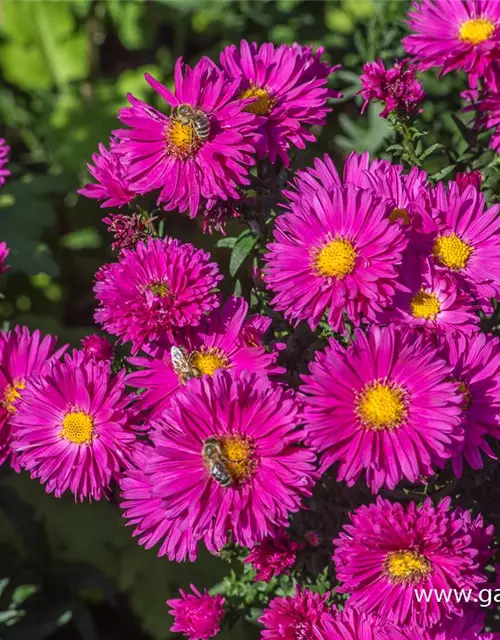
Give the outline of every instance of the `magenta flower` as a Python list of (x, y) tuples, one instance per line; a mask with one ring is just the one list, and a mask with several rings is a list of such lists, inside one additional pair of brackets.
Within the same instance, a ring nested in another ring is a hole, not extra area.
[(264, 629), (261, 633), (261, 638), (268, 640), (328, 640), (326, 633), (327, 624), (332, 620), (331, 610), (327, 603), (330, 593), (323, 595), (298, 587), (295, 596), (277, 597), (273, 598), (259, 620), (264, 625)]
[(9, 265), (5, 265), (5, 262), (10, 252), (10, 250), (6, 242), (0, 242), (0, 276), (4, 273), (9, 269)]
[(399, 225), (390, 223), (386, 215), (386, 205), (367, 192), (350, 185), (329, 190), (318, 186), (313, 197), (301, 197), (291, 204), (289, 211), (277, 218), (274, 233), (274, 242), (268, 245), (265, 280), (268, 288), (273, 292), (272, 306), (295, 324), (306, 319), (312, 330), (317, 326), (326, 312), (328, 322), (334, 330), (342, 330), (344, 325), (343, 312), (358, 327), (363, 319), (374, 320), (378, 312), (390, 303), (397, 286), (397, 267), (402, 263), (402, 254), (407, 242)]
[(404, 226), (411, 225), (411, 230), (415, 233), (429, 233), (432, 220), (428, 221), (428, 215), (425, 210), (428, 200), (428, 185), (427, 176), (424, 171), (414, 168), (408, 174), (404, 174), (402, 165), (394, 165), (387, 161), (375, 159), (371, 163), (368, 152), (359, 155), (352, 151), (346, 158), (343, 169), (343, 177), (341, 178), (329, 156), (325, 154), (322, 159), (316, 157), (313, 167), (299, 171), (288, 189), (282, 191), (289, 201), (285, 208), (292, 211), (294, 206), (303, 199), (312, 201), (319, 187), (331, 192), (343, 185), (353, 185), (367, 191), (385, 202), (390, 223), (399, 221)]
[(110, 362), (113, 358), (113, 347), (109, 340), (104, 337), (95, 334), (93, 335), (89, 335), (81, 340), (82, 349), (86, 357), (98, 361)]
[(22, 393), (22, 400), (12, 418), (13, 434), (12, 447), (19, 457), (19, 465), (30, 473), (32, 479), (37, 478), (46, 486), (46, 491), (59, 497), (67, 491), (71, 491), (78, 502), (86, 498), (98, 500), (107, 495), (111, 481), (118, 478), (135, 441), (135, 435), (128, 426), (127, 404), (128, 400), (125, 394), (124, 371), (112, 377), (109, 363), (89, 360), (82, 351), (77, 351), (60, 362), (51, 362), (41, 374), (32, 375), (27, 381)]
[(119, 151), (120, 145), (112, 137), (109, 151), (103, 144), (99, 144), (99, 152), (92, 155), (93, 164), (88, 164), (88, 170), (97, 182), (88, 184), (77, 192), (80, 194), (91, 199), (104, 200), (100, 207), (120, 207), (132, 201), (136, 194), (128, 177), (129, 168), (125, 157)]
[(202, 250), (196, 250), (194, 246), (171, 238), (163, 238), (139, 243), (134, 250), (123, 249), (118, 262), (106, 265), (98, 272), (94, 289), (99, 306), (94, 318), (111, 334), (119, 337), (121, 342), (132, 342), (132, 352), (136, 353), (146, 343), (151, 343), (147, 346), (152, 352), (162, 338), (171, 338), (173, 330), (199, 324), (203, 316), (219, 305), (215, 289), (221, 278), (216, 263), (210, 261), (210, 255)]
[(15, 328), (6, 333), (0, 333), (0, 466), (10, 457), (10, 464), (16, 471), (20, 469), (15, 452), (11, 450), (12, 428), (12, 419), (19, 407), (20, 400), (29, 379), (33, 374), (43, 372), (51, 361), (59, 359), (67, 348), (67, 344), (56, 351), (57, 338), (50, 336), (42, 337), (39, 331), (30, 332), (27, 327), (16, 326)]
[(139, 454), (137, 469), (129, 469), (122, 480), (122, 488), (124, 516), (133, 525), (140, 544), (150, 548), (160, 543), (159, 556), (166, 555), (172, 560), (196, 559), (198, 541), (203, 541), (211, 553), (219, 552), (227, 542), (229, 533), (233, 542), (242, 546), (252, 547), (279, 528), (288, 526), (288, 515), (299, 510), (302, 496), (309, 495), (314, 471), (314, 454), (299, 445), (300, 439), (298, 409), (292, 393), (272, 385), (263, 377), (243, 372), (234, 377), (227, 371), (216, 371), (214, 376), (192, 381), (152, 427), (149, 434), (155, 447)]
[(500, 340), (482, 333), (470, 337), (460, 336), (448, 336), (442, 355), (452, 367), (451, 378), (458, 383), (461, 396), (462, 422), (464, 440), (460, 452), (452, 460), (455, 474), (461, 477), (464, 458), (473, 469), (483, 468), (482, 453), (497, 459), (486, 439), (500, 439)]
[(347, 606), (344, 610), (340, 611), (332, 610), (332, 619), (325, 624), (325, 640), (406, 640), (407, 636), (401, 631), (391, 624), (374, 615), (367, 615), (349, 606)]
[(361, 112), (365, 111), (370, 102), (382, 102), (385, 106), (379, 117), (386, 118), (392, 112), (411, 114), (415, 113), (419, 104), (425, 98), (425, 93), (421, 84), (416, 78), (416, 69), (409, 60), (395, 61), (394, 66), (386, 69), (383, 62), (379, 57), (378, 61), (369, 62), (364, 64), (363, 69), (364, 73), (360, 77), (362, 88), (360, 92), (364, 100)]
[(221, 621), (224, 615), (224, 604), (225, 600), (221, 595), (211, 596), (207, 593), (206, 588), (203, 594), (198, 591), (194, 585), (190, 585), (191, 589), (193, 593), (186, 593), (183, 589), (179, 590), (182, 597), (168, 600), (167, 603), (172, 609), (168, 612), (176, 619), (170, 630), (173, 632), (182, 633), (191, 640), (205, 640), (216, 636), (219, 632), (221, 628)]
[(463, 290), (454, 278), (446, 273), (433, 272), (426, 261), (424, 270), (422, 274), (410, 269), (402, 270), (402, 282), (406, 288), (397, 290), (390, 307), (384, 310), (379, 317), (380, 322), (392, 322), (396, 324), (423, 330), (430, 333), (444, 335), (452, 333), (462, 333), (469, 334), (479, 331), (479, 317), (473, 312), (477, 309), (474, 301), (468, 292)]
[(486, 581), (484, 565), (478, 558), (478, 551), (470, 537), (462, 512), (450, 509), (450, 499), (446, 498), (436, 507), (428, 498), (420, 507), (413, 502), (405, 506), (379, 498), (374, 504), (361, 506), (350, 515), (350, 523), (333, 543), (337, 547), (334, 556), (337, 578), (343, 583), (341, 591), (350, 594), (349, 604), (364, 613), (378, 616), (397, 626), (427, 627), (440, 622), (447, 617), (462, 615), (464, 604), (451, 596), (450, 600), (431, 598), (427, 603), (423, 597), (418, 603), (414, 590), (469, 589), (476, 593)]
[(409, 15), (408, 24), (413, 33), (402, 40), (406, 51), (415, 58), (419, 68), (423, 70), (435, 67), (440, 68), (440, 73), (445, 74), (451, 71), (462, 70), (468, 74), (470, 86), (476, 88), (478, 79), (483, 79), (487, 87), (496, 91), (497, 84), (496, 75), (499, 70), (500, 48), (500, 4), (494, 0), (423, 0), (419, 2), (414, 1)]
[(500, 153), (500, 93), (490, 93), (470, 107), (466, 107), (465, 111), (478, 110), (480, 115), (479, 122), (485, 129), (491, 130), (491, 136), (489, 142), (489, 146), (498, 153)]
[[(248, 101), (237, 100), (239, 85), (238, 80), (231, 80), (209, 59), (204, 57), (192, 69), (180, 59), (176, 63), (174, 75), (175, 88), (173, 93), (147, 73), (145, 79), (165, 102), (170, 114), (166, 115), (131, 95), (127, 96), (132, 107), (121, 109), (119, 116), (122, 122), (130, 128), (113, 132), (122, 142), (119, 149), (130, 163), (129, 176), (133, 189), (142, 194), (161, 189), (157, 202), (169, 211), (177, 208), (182, 212), (189, 210), (191, 217), (196, 216), (200, 206), (218, 200), (239, 199), (238, 187), (249, 185), (249, 167), (256, 163), (253, 157), (259, 122), (255, 115), (246, 110)], [(180, 105), (186, 105), (198, 113), (202, 135), (198, 135), (197, 130), (189, 119), (177, 117), (173, 110)]]
[(482, 175), (480, 171), (469, 171), (465, 172), (458, 172), (455, 177), (455, 182), (456, 182), (460, 192), (461, 193), (470, 185), (474, 186), (478, 191), (481, 189), (482, 179)]
[(328, 77), (340, 66), (331, 66), (321, 60), (324, 49), (320, 47), (314, 53), (311, 47), (305, 47), (298, 44), (289, 45), (283, 44), (276, 48), (272, 42), (260, 45), (242, 40), (239, 48), (235, 45), (226, 46), (221, 53), (220, 62), (222, 67), (230, 77), (239, 81), (239, 99), (253, 99), (244, 109), (261, 117), (263, 123), (259, 131), (262, 135), (257, 148), (260, 159), (268, 157), (273, 164), (279, 156), (285, 165), (290, 164), (289, 152), (293, 147), (304, 149), (307, 143), (315, 141), (315, 137), (307, 127), (326, 124), (326, 114), (331, 110), (327, 103), (329, 98), (341, 97), (341, 93), (327, 88)]
[[(247, 333), (244, 328), (247, 321), (248, 305), (243, 298), (231, 297), (208, 317), (203, 319), (199, 327), (183, 329), (174, 340), (175, 344), (183, 348), (194, 378), (203, 375), (213, 376), (216, 370), (230, 369), (237, 373), (244, 370), (265, 376), (284, 372), (275, 363), (278, 353), (267, 352), (263, 345), (255, 341), (250, 345), (245, 338)], [(165, 408), (169, 406), (174, 395), (191, 381), (182, 371), (174, 369), (169, 346), (165, 345), (152, 359), (150, 356), (130, 358), (128, 362), (142, 368), (127, 375), (127, 385), (144, 390), (138, 397), (141, 408), (149, 414), (149, 421), (159, 417)]]
[(272, 578), (283, 573), (288, 573), (295, 563), (297, 552), (300, 548), (299, 543), (291, 540), (286, 532), (282, 530), (275, 535), (267, 537), (252, 550), (245, 559), (245, 563), (250, 563), (256, 572), (255, 580), (269, 582)]
[(6, 169), (5, 166), (9, 161), (10, 146), (7, 145), (5, 139), (0, 138), (0, 187), (5, 183), (7, 177), (11, 174), (10, 170)]
[(134, 249), (139, 241), (147, 241), (151, 234), (150, 224), (157, 218), (151, 217), (145, 220), (140, 214), (132, 213), (131, 215), (111, 214), (102, 220), (108, 226), (107, 230), (113, 234), (114, 240), (111, 246), (113, 250)]
[(366, 470), (366, 482), (375, 493), (384, 485), (392, 489), (404, 478), (416, 483), (427, 475), (433, 475), (436, 466), (456, 453), (462, 444), (464, 436), (460, 427), (461, 413), (458, 384), (444, 380), (451, 374), (451, 369), (428, 340), (410, 331), (391, 327), (372, 327), (368, 336), (358, 329), (351, 344), (346, 350), (333, 340), (323, 352), (318, 352), (301, 389), (305, 396), (306, 444), (321, 454), (321, 470), (325, 470), (334, 462), (339, 461), (338, 479), (346, 481), (351, 487)]
[(437, 269), (449, 274), (457, 280), (459, 286), (470, 292), (481, 305), (488, 305), (488, 299), (500, 295), (500, 264), (497, 258), (500, 252), (500, 205), (495, 205), (485, 211), (485, 198), (475, 187), (469, 186), (461, 193), (457, 182), (449, 182), (446, 188), (441, 182), (436, 187), (432, 196), (435, 227), (432, 244), (428, 249), (432, 265)]

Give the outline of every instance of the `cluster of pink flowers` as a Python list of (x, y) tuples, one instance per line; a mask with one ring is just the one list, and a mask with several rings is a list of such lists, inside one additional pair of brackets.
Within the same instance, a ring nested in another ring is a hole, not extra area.
[[(500, 340), (480, 331), (480, 312), (489, 312), (500, 291), (500, 204), (487, 208), (479, 173), (462, 173), (449, 182), (434, 184), (425, 171), (351, 152), (340, 174), (327, 154), (296, 174), (283, 190), (285, 202), (274, 220), (273, 237), (264, 254), (258, 283), (275, 317), (331, 336), (289, 385), (280, 355), (283, 326), (272, 336), (272, 318), (253, 313), (243, 296), (221, 294), (223, 276), (208, 252), (155, 231), (154, 219), (140, 207), (130, 215), (111, 213), (104, 220), (113, 234), (118, 258), (100, 268), (95, 277), (96, 323), (131, 355), (122, 360), (115, 358), (115, 346), (105, 336), (86, 335), (79, 350), (57, 345), (57, 339), (19, 326), (0, 336), (0, 462), (25, 470), (58, 498), (69, 491), (77, 501), (106, 498), (117, 484), (123, 516), (140, 544), (175, 562), (195, 561), (201, 545), (219, 555), (229, 543), (249, 549), (244, 561), (256, 580), (293, 585), (271, 600), (260, 618), (264, 640), (493, 640), (499, 636), (484, 633), (485, 620), (479, 609), (451, 599), (416, 601), (414, 589), (480, 590), (486, 586), (494, 530), (481, 517), (453, 505), (450, 499), (403, 504), (382, 499), (355, 509), (332, 546), (330, 555), (346, 606), (335, 607), (334, 592), (301, 587), (290, 577), (303, 548), (318, 546), (314, 531), (298, 540), (290, 526), (324, 472), (333, 467), (338, 482), (363, 483), (375, 494), (410, 482), (421, 486), (446, 467), (460, 478), (465, 468), (482, 469), (485, 457), (496, 458), (492, 444), (500, 439)], [(339, 95), (326, 86), (334, 68), (323, 60), (323, 51), (297, 45), (247, 44), (226, 46), (217, 64), (205, 57), (192, 68), (177, 61), (172, 91), (147, 74), (145, 79), (166, 107), (157, 109), (131, 95), (118, 117), (126, 128), (115, 130), (107, 148), (101, 144), (88, 169), (96, 181), (79, 192), (114, 209), (154, 192), (160, 208), (204, 216), (205, 227), (221, 227), (225, 219), (239, 215), (237, 202), (251, 182), (250, 170), (258, 161), (289, 165), (292, 152), (315, 140), (310, 126), (325, 124), (329, 98)], [(405, 47), (411, 56), (387, 70), (381, 60), (366, 64), (361, 78), (364, 106), (373, 99), (385, 103), (383, 114), (416, 115), (424, 94), (415, 72), (437, 66), (444, 72), (466, 70), (473, 91), (486, 87), (487, 100), (495, 100), (499, 59), (497, 27), (500, 5), (490, 0), (423, 0), (412, 7)], [(228, 604), (225, 597), (192, 588), (169, 602), (173, 630), (196, 640), (212, 638), (220, 631)], [(8, 251), (4, 242), (0, 246), (0, 272)], [(0, 139), (0, 184), (4, 151)]]
[(88, 169), (96, 181), (79, 192), (88, 197), (100, 200), (103, 207), (118, 207), (129, 203), (136, 197), (156, 192), (158, 205), (166, 210), (188, 211), (191, 217), (201, 214), (211, 221), (214, 209), (220, 211), (221, 204), (239, 200), (241, 188), (250, 185), (250, 170), (258, 158), (288, 164), (292, 148), (302, 149), (316, 138), (307, 127), (324, 124), (329, 110), (328, 99), (340, 95), (327, 87), (328, 78), (336, 69), (322, 60), (323, 49), (313, 51), (311, 47), (265, 44), (259, 46), (242, 41), (240, 46), (230, 45), (222, 51), (219, 66), (208, 58), (202, 58), (192, 69), (179, 58), (175, 67), (173, 92), (148, 74), (145, 79), (163, 102), (164, 108), (158, 110), (131, 95), (127, 96), (130, 106), (119, 111), (119, 119), (128, 128), (115, 130), (108, 149), (101, 144)]

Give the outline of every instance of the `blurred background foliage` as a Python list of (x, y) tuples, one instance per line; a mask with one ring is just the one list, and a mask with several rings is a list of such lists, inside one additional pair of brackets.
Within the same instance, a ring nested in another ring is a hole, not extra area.
[[(206, 54), (217, 60), (221, 47), (239, 40), (312, 43), (325, 47), (329, 61), (343, 65), (332, 82), (345, 96), (334, 105), (327, 127), (316, 131), (320, 140), (296, 160), (302, 166), (321, 153), (328, 152), (337, 160), (353, 149), (382, 155), (393, 134), (375, 106), (360, 116), (359, 79), (363, 62), (381, 56), (386, 62), (403, 55), (401, 41), (408, 4), (398, 0), (317, 0), (99, 0), (47, 1), (3, 0), (0, 6), (0, 134), (11, 146), (11, 177), (0, 192), (0, 236), (11, 248), (9, 276), (3, 280), (0, 318), (5, 327), (19, 322), (60, 336), (74, 344), (93, 328), (93, 276), (100, 264), (112, 259), (99, 205), (76, 194), (87, 178), (86, 164), (100, 141), (106, 142), (111, 130), (117, 127), (116, 114), (130, 92), (143, 99), (155, 100), (143, 78), (146, 71), (169, 85), (175, 59), (182, 55), (189, 63)], [(206, 555), (193, 564), (174, 565), (137, 545), (120, 518), (116, 495), (111, 502), (79, 505), (47, 496), (38, 483), (3, 469), (0, 485), (0, 639), (5, 640), (79, 639), (93, 640), (170, 638), (166, 599), (192, 581), (200, 588), (217, 583), (229, 568), (223, 561)], [(459, 110), (463, 78), (451, 76), (438, 80), (431, 75), (423, 80), (429, 96), (422, 118), (427, 133), (426, 148), (440, 142), (426, 165), (441, 175), (460, 166), (459, 153), (469, 142)], [(251, 265), (244, 261), (237, 271), (229, 268), (231, 240), (216, 245), (221, 236), (203, 236), (197, 222), (173, 213), (165, 217), (165, 232), (213, 251), (226, 274), (225, 291), (245, 290), (251, 280)], [(238, 637), (242, 640), (259, 637), (256, 628), (243, 622), (220, 638)]]

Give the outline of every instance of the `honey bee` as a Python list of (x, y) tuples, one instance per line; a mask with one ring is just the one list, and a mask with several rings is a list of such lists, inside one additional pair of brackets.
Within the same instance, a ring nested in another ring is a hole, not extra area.
[(196, 367), (192, 366), (191, 360), (192, 358), (183, 347), (177, 346), (172, 346), (170, 353), (173, 368), (181, 383), (184, 384), (190, 379), (200, 377), (200, 372)]
[(204, 461), (207, 466), (211, 476), (218, 484), (224, 488), (230, 487), (233, 483), (233, 480), (225, 464), (221, 446), (219, 442), (216, 438), (209, 438), (203, 443), (202, 456)]
[(188, 104), (182, 104), (172, 108), (171, 118), (184, 125), (190, 125), (194, 134), (199, 140), (204, 142), (208, 139), (210, 132), (210, 122), (208, 117), (203, 111), (195, 109), (195, 108)]

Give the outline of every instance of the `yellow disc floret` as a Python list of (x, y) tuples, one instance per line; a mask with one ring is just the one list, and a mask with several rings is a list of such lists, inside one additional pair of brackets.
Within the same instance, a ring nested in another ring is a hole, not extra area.
[(428, 293), (421, 289), (412, 299), (410, 303), (411, 314), (416, 318), (435, 320), (440, 311), (440, 304), (437, 296), (433, 293)]
[(157, 296), (162, 298), (167, 296), (170, 292), (169, 288), (167, 284), (162, 282), (155, 282), (148, 286), (150, 287), (149, 288), (150, 292)]
[(314, 263), (315, 271), (320, 275), (326, 277), (333, 277), (339, 279), (343, 279), (354, 270), (356, 262), (357, 254), (352, 244), (349, 240), (341, 238), (336, 238), (327, 244), (321, 249), (314, 254)]
[(3, 398), (2, 402), (2, 406), (10, 413), (16, 412), (15, 401), (21, 397), (20, 391), (26, 387), (24, 380), (17, 380), (12, 384), (8, 384), (5, 389)]
[(192, 353), (190, 359), (190, 363), (192, 367), (199, 371), (200, 374), (207, 374), (213, 376), (216, 370), (221, 369), (226, 369), (229, 363), (227, 358), (222, 351), (216, 348), (210, 348), (208, 349), (202, 348)]
[(254, 101), (245, 107), (245, 111), (253, 113), (259, 116), (267, 116), (271, 111), (275, 103), (275, 99), (270, 94), (268, 90), (252, 85), (249, 88), (241, 92), (239, 96), (240, 99), (249, 99), (253, 97)]
[(92, 441), (94, 428), (93, 418), (87, 413), (80, 411), (73, 411), (66, 414), (63, 420), (63, 427), (61, 433), (62, 436), (68, 440), (76, 444), (88, 444)]
[(194, 125), (190, 122), (184, 123), (171, 118), (166, 132), (168, 152), (182, 159), (187, 159), (194, 156), (200, 147), (202, 142), (195, 132)]
[(252, 476), (256, 466), (255, 453), (255, 448), (251, 441), (238, 435), (232, 436), (225, 436), (219, 439), (225, 465), (233, 480), (240, 483), (248, 479)]
[(394, 208), (391, 212), (389, 216), (389, 221), (394, 222), (398, 220), (402, 220), (404, 224), (408, 225), (410, 222), (410, 217), (406, 209), (400, 208)]
[(477, 18), (473, 19), (470, 19), (462, 23), (459, 30), (459, 37), (461, 41), (476, 45), (489, 39), (495, 31), (495, 24), (491, 20), (482, 18)]
[(433, 255), (441, 265), (445, 266), (452, 270), (457, 271), (466, 268), (469, 258), (473, 252), (473, 248), (463, 241), (455, 234), (438, 236), (435, 241), (433, 248)]
[(431, 571), (431, 564), (423, 555), (413, 550), (404, 550), (389, 553), (386, 558), (385, 567), (386, 572), (390, 580), (395, 583), (416, 584), (424, 580)]
[(364, 388), (357, 398), (356, 409), (357, 414), (363, 425), (367, 429), (378, 431), (398, 428), (405, 420), (407, 416), (407, 411), (405, 399), (406, 394), (405, 391), (396, 385), (379, 381), (375, 381), (366, 384)]

